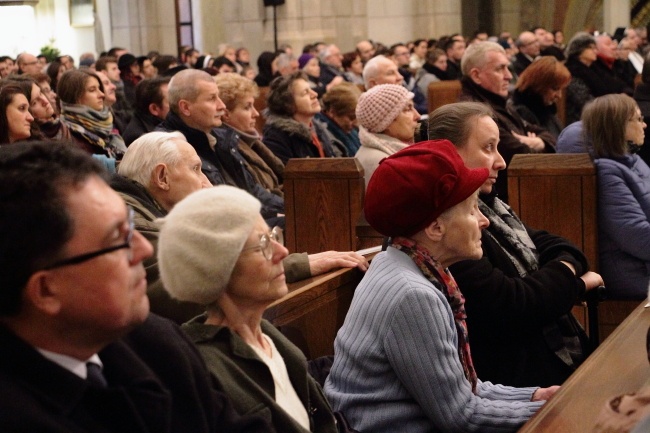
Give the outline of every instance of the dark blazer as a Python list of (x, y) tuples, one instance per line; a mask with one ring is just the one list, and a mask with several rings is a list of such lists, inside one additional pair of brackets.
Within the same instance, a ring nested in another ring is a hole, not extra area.
[(42, 356), (39, 352), (4, 327), (0, 327), (0, 349), (5, 356), (0, 357), (0, 424), (3, 432), (59, 432), (63, 433), (90, 432), (157, 432), (198, 432), (235, 431), (239, 432), (268, 431), (270, 427), (264, 419), (253, 417), (240, 418), (234, 411), (227, 397), (218, 391), (195, 348), (179, 328), (165, 319), (152, 315), (144, 323), (125, 337), (106, 346), (99, 354), (109, 387), (98, 388)]
[(135, 111), (124, 131), (122, 135), (126, 145), (129, 146), (134, 141), (146, 133), (154, 131), (155, 129), (163, 120), (151, 114), (146, 114), (144, 115)]
[(532, 62), (525, 54), (521, 53), (517, 53), (513, 61), (512, 60), (512, 65), (514, 70), (517, 75), (521, 75), (521, 74)]

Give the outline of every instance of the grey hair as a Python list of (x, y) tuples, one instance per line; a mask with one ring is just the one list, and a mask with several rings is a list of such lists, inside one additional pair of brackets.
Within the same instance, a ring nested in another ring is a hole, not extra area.
[(147, 188), (151, 187), (151, 176), (154, 169), (158, 164), (163, 163), (169, 166), (173, 166), (180, 161), (180, 154), (177, 144), (173, 141), (178, 140), (186, 141), (186, 137), (180, 131), (168, 132), (155, 131), (143, 135), (133, 142), (127, 149), (118, 167), (118, 174), (135, 181)]
[(383, 61), (387, 61), (391, 62), (393, 61), (382, 55), (377, 55), (366, 62), (362, 72), (362, 75), (365, 87), (368, 89), (370, 84), (369, 81), (379, 75), (379, 64)]
[(178, 109), (179, 102), (182, 100), (186, 100), (192, 102), (196, 101), (200, 93), (199, 87), (195, 85), (197, 81), (206, 81), (204, 82), (214, 83), (214, 79), (205, 71), (194, 69), (185, 69), (173, 76), (168, 85), (168, 97), (170, 108), (170, 110), (177, 114), (179, 113)]
[(332, 44), (329, 44), (331, 45), (327, 45), (319, 54), (319, 58), (321, 62), (325, 62), (325, 59), (331, 55), (331, 49), (336, 45)]
[(484, 42), (472, 43), (466, 50), (461, 61), (461, 69), (464, 76), (469, 76), (470, 71), (474, 68), (482, 69), (487, 62), (487, 53), (492, 52), (497, 52), (506, 55), (504, 48), (495, 42), (486, 41)]
[(276, 66), (278, 70), (282, 69), (283, 68), (291, 66), (291, 62), (296, 58), (292, 55), (291, 55), (284, 53), (282, 53), (277, 56), (276, 61)]

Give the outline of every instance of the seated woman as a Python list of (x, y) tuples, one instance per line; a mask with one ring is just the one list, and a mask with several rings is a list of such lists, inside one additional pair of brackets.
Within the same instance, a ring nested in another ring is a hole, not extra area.
[(326, 125), (329, 132), (346, 147), (347, 155), (354, 157), (360, 147), (360, 142), (358, 132), (358, 125), (356, 119), (356, 108), (361, 92), (355, 84), (344, 82), (331, 87), (323, 96), (322, 101), (323, 109), (321, 113), (317, 114), (316, 118), (323, 121)]
[(32, 124), (34, 119), (29, 109), (30, 103), (27, 97), (24, 89), (20, 84), (7, 80), (4, 82), (0, 83), (0, 145), (10, 144), (22, 140), (29, 139), (32, 135)]
[(478, 207), (491, 223), (482, 232), (482, 256), (480, 260), (459, 261), (450, 268), (466, 300), (468, 326), (472, 334), (472, 355), (477, 373), (483, 380), (514, 386), (548, 386), (563, 383), (591, 351), (585, 333), (570, 313), (572, 308), (585, 291), (603, 284), (599, 275), (588, 271), (588, 264), (582, 252), (567, 240), (543, 231), (533, 229), (523, 224), (511, 208), (496, 196), (493, 185), (505, 163), (498, 151), (499, 131), (489, 107), (481, 103), (466, 102), (445, 105), (434, 111), (429, 120), (429, 138), (434, 139), (447, 139), (453, 142), (466, 165), (471, 168), (488, 168), (490, 176), (480, 188)]
[(510, 102), (510, 108), (517, 112), (525, 121), (543, 128), (557, 138), (563, 127), (557, 117), (557, 108), (556, 104), (561, 96), (561, 92), (566, 88), (571, 80), (571, 75), (567, 68), (553, 56), (543, 56), (527, 67), (519, 77), (514, 93)]
[(267, 101), (266, 123), (263, 130), (263, 142), (285, 165), (290, 158), (325, 157), (344, 156), (344, 147), (333, 138), (319, 121), (314, 121), (314, 116), (322, 110), (316, 94), (310, 87), (307, 76), (302, 72), (297, 72), (290, 75), (277, 78), (271, 83)]
[(344, 71), (344, 75), (347, 81), (352, 83), (358, 86), (364, 86), (364, 82), (362, 74), (363, 70), (363, 64), (359, 55), (356, 51), (351, 51), (353, 52), (348, 52), (343, 55), (342, 64)]
[(226, 107), (226, 112), (222, 118), (225, 128), (238, 136), (238, 149), (246, 162), (248, 171), (254, 176), (256, 182), (273, 194), (283, 197), (282, 187), (284, 171), (284, 165), (262, 141), (256, 129), (256, 120), (259, 115), (254, 105), (255, 98), (259, 97), (259, 90), (255, 82), (236, 74), (219, 74), (215, 78), (219, 91), (219, 95)]
[(335, 409), (344, 413), (353, 429), (366, 432), (499, 432), (514, 431), (530, 417), (558, 388), (513, 388), (479, 380), (473, 366), (465, 317), (464, 299), (447, 267), (459, 261), (481, 258), (481, 229), (487, 227), (488, 221), (478, 209), (478, 190), (488, 179), (488, 169), (468, 169), (452, 144), (444, 139), (417, 143), (383, 160), (375, 172), (366, 190), (364, 209), (367, 220), (380, 234), (393, 238), (387, 251), (377, 254), (356, 290), (344, 323), (336, 337), (334, 363), (325, 385), (325, 393)]
[(650, 201), (650, 168), (635, 152), (643, 144), (646, 125), (635, 101), (626, 95), (617, 94), (599, 97), (585, 107), (582, 117), (583, 129), (586, 135), (592, 142), (598, 181), (598, 246), (600, 270), (611, 298), (644, 299), (648, 294), (648, 286), (650, 282)]
[(355, 156), (364, 168), (364, 176), (366, 188), (379, 162), (384, 158), (412, 144), (420, 116), (415, 109), (413, 103), (414, 94), (400, 85), (388, 84), (375, 86), (360, 96), (356, 109), (356, 115), (359, 125), (359, 138), (362, 145)]
[(185, 324), (183, 328), (197, 346), (221, 389), (231, 398), (239, 414), (259, 413), (270, 419), (277, 432), (323, 432), (335, 433), (337, 429), (331, 409), (320, 387), (307, 371), (307, 362), (301, 351), (268, 322), (262, 319), (265, 308), (288, 292), (282, 262), (289, 252), (282, 244), (282, 233), (278, 228), (270, 229), (260, 215), (260, 202), (243, 190), (228, 186), (220, 186), (193, 193), (177, 204), (164, 219), (158, 243), (158, 261), (163, 285), (174, 298), (207, 305), (206, 313)]
[(423, 66), (418, 72), (416, 76), (416, 83), (423, 95), (428, 95), (428, 87), (431, 82), (435, 82), (452, 79), (447, 74), (447, 57), (444, 51), (439, 48), (432, 48), (427, 51), (426, 57), (426, 61)]
[(309, 82), (310, 88), (316, 92), (318, 98), (321, 98), (325, 93), (327, 89), (325, 85), (320, 80), (320, 64), (317, 58), (311, 54), (305, 53), (300, 56), (298, 60), (299, 70), (305, 73)]
[(70, 70), (63, 74), (57, 86), (57, 91), (61, 104), (61, 116), (62, 120), (70, 130), (73, 141), (81, 148), (92, 154), (101, 154), (119, 160), (127, 149), (122, 138), (114, 127), (112, 114), (109, 108), (104, 103), (105, 96), (102, 82), (98, 75), (88, 70)]

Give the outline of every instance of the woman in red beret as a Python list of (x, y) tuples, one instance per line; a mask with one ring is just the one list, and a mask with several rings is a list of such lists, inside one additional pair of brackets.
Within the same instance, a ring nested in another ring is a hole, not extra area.
[(364, 210), (369, 225), (392, 240), (387, 250), (377, 255), (357, 289), (345, 321), (336, 338), (334, 363), (325, 385), (325, 392), (335, 410), (342, 411), (355, 430), (377, 432), (497, 432), (516, 431), (558, 388), (513, 388), (479, 380), (473, 366), (465, 320), (464, 299), (447, 267), (458, 261), (481, 258), (481, 230), (487, 227), (488, 221), (478, 209), (478, 191), (490, 175), (486, 168), (468, 169), (452, 144), (444, 140), (417, 143), (382, 160), (370, 181), (366, 193)]

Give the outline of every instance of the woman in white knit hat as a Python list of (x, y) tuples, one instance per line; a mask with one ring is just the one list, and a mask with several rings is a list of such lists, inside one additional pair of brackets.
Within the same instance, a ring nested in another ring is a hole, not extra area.
[(165, 288), (174, 298), (206, 305), (207, 312), (182, 326), (196, 345), (223, 391), (231, 397), (238, 413), (261, 413), (271, 418), (276, 431), (333, 433), (337, 431), (332, 411), (319, 385), (308, 373), (306, 360), (301, 351), (268, 322), (262, 319), (265, 308), (288, 292), (282, 261), (289, 254), (282, 244), (282, 231), (277, 228), (270, 229), (260, 214), (261, 202), (243, 190), (228, 186), (220, 186), (193, 193), (176, 205), (164, 219), (158, 244), (158, 257), (161, 278)]
[(359, 126), (359, 136), (361, 147), (355, 156), (363, 166), (366, 186), (381, 160), (412, 144), (420, 116), (413, 106), (413, 100), (414, 94), (400, 85), (388, 84), (383, 84), (373, 87), (361, 95), (358, 101), (356, 109), (356, 115)]

